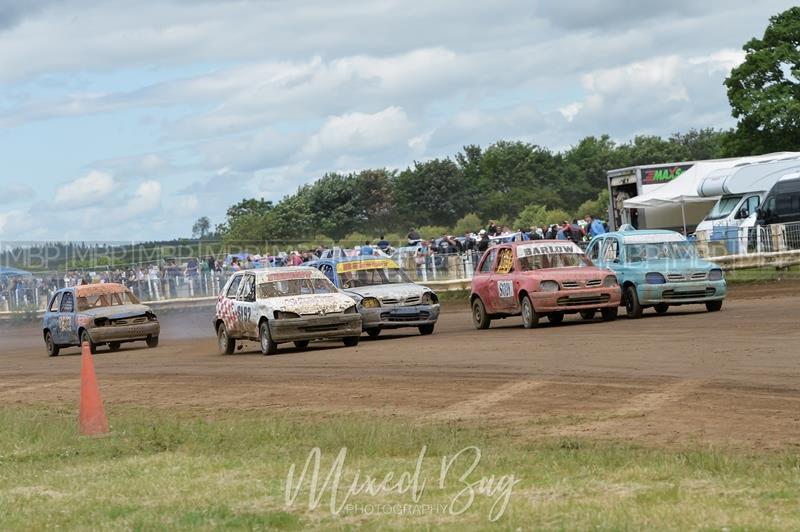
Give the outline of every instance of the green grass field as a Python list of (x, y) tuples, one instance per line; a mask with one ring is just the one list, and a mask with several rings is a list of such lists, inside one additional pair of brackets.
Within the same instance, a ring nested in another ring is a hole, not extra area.
[[(592, 529), (800, 529), (800, 457), (795, 453), (749, 453), (720, 449), (654, 449), (618, 442), (599, 443), (577, 439), (526, 441), (504, 430), (454, 424), (428, 424), (385, 418), (237, 413), (205, 417), (189, 414), (124, 409), (109, 412), (113, 430), (107, 437), (87, 438), (76, 434), (76, 411), (64, 408), (7, 407), (0, 410), (0, 526), (3, 530), (80, 529), (330, 529)], [(341, 447), (347, 447), (336, 504), (342, 506), (338, 516), (331, 512), (331, 488), (322, 494), (318, 507), (310, 509), (308, 478), (291, 506), (285, 503), (285, 485), (290, 464), (296, 463), (300, 471), (313, 447), (321, 448), (321, 482), (332, 468)], [(428, 446), (417, 479), (426, 483), (415, 499), (407, 484), (372, 495), (361, 493), (342, 501), (359, 470), (361, 486), (368, 475), (381, 480), (387, 473), (411, 475), (424, 446)], [(466, 471), (475, 458), (472, 450), (455, 459), (440, 485), (442, 459), (470, 446), (480, 449), (482, 458), (470, 474)], [(459, 516), (447, 513), (452, 501), (463, 511)], [(507, 508), (494, 524), (489, 516), (499, 514), (507, 494)], [(481, 490), (479, 482), (494, 476), (494, 484)], [(518, 481), (509, 492), (510, 474)], [(471, 505), (466, 504), (469, 491), (475, 496)]]

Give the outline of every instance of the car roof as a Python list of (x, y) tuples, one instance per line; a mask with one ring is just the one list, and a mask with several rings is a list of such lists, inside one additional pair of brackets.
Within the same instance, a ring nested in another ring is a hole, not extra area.
[(326, 278), (317, 268), (306, 266), (293, 266), (289, 267), (264, 268), (260, 269), (243, 270), (237, 275), (254, 274), (257, 282), (266, 282), (278, 280), (304, 279), (313, 278)]
[(638, 243), (676, 241), (686, 241), (685, 236), (675, 231), (656, 229), (646, 229), (644, 230), (634, 230), (610, 232), (600, 236), (612, 236), (622, 238), (625, 243)]
[(358, 256), (328, 258), (322, 260), (327, 260), (335, 263), (350, 262), (382, 261), (391, 260), (388, 256), (364, 255), (356, 255)]

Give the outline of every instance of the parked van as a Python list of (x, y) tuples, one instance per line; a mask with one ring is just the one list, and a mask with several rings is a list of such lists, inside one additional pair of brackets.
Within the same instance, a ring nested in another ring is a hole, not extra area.
[(757, 216), (757, 221), (759, 225), (781, 224), (793, 222), (800, 222), (800, 173), (795, 173), (784, 176), (778, 180), (766, 196), (761, 207), (759, 208)]

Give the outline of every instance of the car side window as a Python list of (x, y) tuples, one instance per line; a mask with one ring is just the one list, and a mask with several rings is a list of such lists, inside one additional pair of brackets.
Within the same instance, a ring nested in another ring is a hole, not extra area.
[(498, 255), (499, 258), (495, 269), (496, 273), (501, 274), (506, 274), (510, 273), (513, 269), (513, 253), (511, 248), (503, 248), (499, 250)]
[(65, 292), (62, 298), (59, 311), (63, 313), (70, 313), (74, 311), (74, 303), (73, 294), (70, 292)]
[(254, 275), (244, 275), (241, 284), (241, 288), (239, 300), (247, 302), (253, 302), (256, 300), (255, 277)]
[(497, 248), (490, 250), (485, 256), (484, 260), (481, 265), (480, 270), (481, 273), (489, 273), (491, 270), (497, 254)]
[(603, 239), (599, 239), (597, 240), (593, 240), (589, 247), (588, 254), (589, 258), (593, 261), (597, 261), (600, 256), (600, 250), (603, 243)]
[(614, 238), (607, 238), (605, 242), (603, 253), (603, 261), (611, 262), (619, 258), (619, 250), (618, 241)]
[(58, 312), (59, 307), (62, 299), (63, 292), (59, 292), (54, 295), (54, 296), (49, 307), (49, 311), (52, 312)]
[(333, 283), (335, 283), (335, 278), (333, 268), (333, 266), (329, 264), (322, 264), (320, 268), (320, 271)]
[(236, 295), (240, 284), (242, 279), (242, 275), (238, 275), (233, 277), (231, 283), (226, 292), (226, 297), (232, 299), (236, 299)]

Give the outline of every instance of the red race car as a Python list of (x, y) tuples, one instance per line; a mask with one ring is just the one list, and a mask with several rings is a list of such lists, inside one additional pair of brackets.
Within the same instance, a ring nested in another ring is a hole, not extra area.
[(502, 244), (489, 248), (484, 254), (472, 280), (470, 297), (474, 326), (479, 329), (489, 328), (492, 319), (520, 315), (526, 328), (534, 327), (542, 316), (547, 316), (550, 323), (556, 324), (561, 322), (566, 313), (580, 313), (582, 318), (590, 320), (599, 309), (604, 321), (616, 320), (621, 293), (614, 271), (595, 267), (583, 251), (574, 243), (561, 240), (540, 240)]

